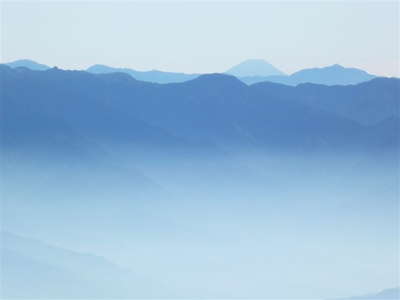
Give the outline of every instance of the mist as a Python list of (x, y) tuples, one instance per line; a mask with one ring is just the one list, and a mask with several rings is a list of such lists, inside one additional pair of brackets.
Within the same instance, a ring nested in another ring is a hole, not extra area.
[(398, 160), (392, 160), (390, 164), (377, 164), (374, 160), (357, 157), (335, 157), (331, 155), (306, 157), (272, 154), (243, 153), (229, 156), (205, 156), (193, 159), (162, 155), (121, 155), (120, 151), (118, 156), (111, 155), (101, 162), (78, 164), (48, 160), (8, 160), (4, 173), (4, 200), (2, 204), (2, 225), (4, 230), (43, 240), (59, 247), (99, 255), (168, 287), (168, 292), (175, 297), (235, 298), (240, 297), (269, 298), (318, 298), (337, 297), (365, 292), (365, 285), (376, 291), (385, 286), (396, 286), (398, 278), (398, 196)]

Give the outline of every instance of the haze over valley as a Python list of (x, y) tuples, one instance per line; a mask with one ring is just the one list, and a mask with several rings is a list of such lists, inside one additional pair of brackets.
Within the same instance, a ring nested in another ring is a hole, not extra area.
[(399, 1), (93, 1), (31, 1), (0, 1), (1, 22), (0, 81), (0, 299), (81, 299), (171, 299), (360, 300), (400, 300), (400, 78)]

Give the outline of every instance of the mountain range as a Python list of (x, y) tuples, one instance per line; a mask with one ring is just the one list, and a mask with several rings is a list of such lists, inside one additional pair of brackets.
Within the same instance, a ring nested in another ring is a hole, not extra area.
[(129, 74), (134, 78), (138, 80), (157, 83), (163, 83), (182, 82), (190, 80), (195, 78), (199, 76), (198, 74), (190, 74), (169, 72), (165, 72), (156, 70), (148, 71), (139, 71), (131, 69), (125, 68), (115, 68), (103, 65), (94, 65), (86, 69), (86, 71), (96, 74), (113, 73), (119, 72)]
[[(252, 84), (265, 81), (278, 83), (295, 86), (302, 83), (311, 83), (327, 85), (343, 85), (356, 84), (370, 80), (377, 77), (362, 70), (354, 68), (348, 68), (338, 65), (338, 64), (321, 68), (313, 68), (301, 70), (289, 75), (285, 74), (264, 60), (258, 59), (249, 59), (229, 69), (225, 73), (236, 77), (247, 84)], [(85, 69), (91, 73), (97, 74), (123, 72), (130, 75), (137, 80), (158, 83), (176, 83), (191, 80), (202, 74), (191, 74), (153, 70), (149, 71), (139, 71), (127, 68), (117, 68), (98, 64)], [(45, 70), (51, 67), (28, 60), (18, 60), (7, 64), (9, 67), (25, 67), (34, 70)]]
[[(160, 84), (138, 81), (124, 73), (94, 74), (83, 71), (69, 71), (53, 68), (43, 71), (35, 71), (25, 68), (12, 68), (0, 64), (2, 118), (0, 124), (1, 163), (11, 189), (13, 181), (17, 192), (20, 181), (25, 182), (24, 192), (30, 194), (30, 198), (40, 201), (41, 197), (52, 197), (80, 205), (79, 197), (72, 201), (84, 186), (96, 198), (112, 198), (118, 189), (124, 192), (118, 200), (131, 206), (131, 198), (150, 199), (143, 208), (146, 212), (160, 205), (169, 195), (173, 182), (164, 176), (160, 179), (160, 169), (180, 167), (184, 178), (199, 177), (195, 169), (224, 178), (228, 173), (230, 178), (243, 184), (265, 186), (265, 177), (242, 163), (226, 161), (237, 156), (314, 158), (319, 157), (346, 157), (348, 168), (353, 168), (367, 158), (382, 165), (396, 166), (400, 144), (399, 129), (400, 125), (399, 102), (400, 79), (378, 78), (357, 85), (341, 86), (327, 86), (311, 84), (302, 84), (295, 87), (266, 82), (248, 86), (233, 76), (222, 74), (208, 74), (182, 83)], [(10, 195), (4, 202), (5, 207), (18, 206)], [(135, 213), (139, 216), (145, 214), (136, 208)], [(35, 170), (33, 179), (28, 169)], [(204, 159), (213, 162), (207, 165), (203, 163)], [(203, 180), (206, 186), (209, 175)], [(98, 186), (104, 187), (100, 194)], [(67, 181), (68, 185), (58, 186)]]
[[(203, 75), (187, 82), (162, 85), (138, 81), (123, 73), (93, 74), (82, 71), (66, 71), (55, 68), (44, 71), (34, 71), (23, 68), (13, 69), (4, 65), (0, 69), (3, 87), (2, 107), (5, 114), (2, 125), (6, 147), (18, 147), (19, 143), (27, 143), (32, 147), (59, 147), (60, 151), (74, 153), (85, 145), (89, 148), (91, 144), (112, 145), (118, 143), (135, 145), (138, 152), (142, 149), (185, 149), (190, 152), (205, 148), (223, 151), (247, 147), (257, 149), (287, 151), (305, 151), (314, 150), (335, 151), (351, 148), (365, 149), (399, 144), (393, 132), (399, 120), (399, 79), (378, 78), (356, 85), (330, 87), (312, 84), (300, 85), (293, 87), (272, 83), (261, 83), (248, 86), (232, 76), (220, 74)], [(65, 145), (66, 141), (74, 142), (70, 146)]]
[(241, 77), (241, 80), (246, 83), (249, 84), (266, 81), (278, 83), (295, 86), (302, 83), (312, 83), (326, 85), (345, 85), (356, 84), (370, 80), (376, 77), (362, 70), (354, 68), (347, 68), (337, 64), (334, 65), (320, 68), (313, 68), (301, 70), (289, 75), (252, 76)]
[[(163, 84), (140, 81), (123, 72), (96, 74), (85, 71), (54, 68), (38, 71), (23, 67), (0, 66), (1, 91), (0, 152), (3, 179), (2, 194), (2, 224), (6, 230), (28, 236), (37, 236), (61, 246), (55, 247), (10, 234), (3, 235), (4, 279), (7, 295), (15, 297), (32, 296), (53, 298), (57, 295), (69, 298), (103, 294), (107, 298), (127, 297), (145, 297), (152, 291), (165, 295), (164, 282), (180, 297), (226, 298), (271, 295), (293, 296), (292, 290), (287, 288), (287, 281), (293, 285), (315, 283), (312, 295), (322, 295), (332, 284), (331, 279), (319, 279), (327, 270), (348, 275), (341, 280), (347, 283), (359, 269), (359, 262), (368, 262), (382, 274), (393, 269), (395, 238), (389, 233), (388, 255), (382, 256), (380, 237), (397, 222), (398, 168), (400, 141), (400, 78), (375, 78), (355, 85), (335, 86), (306, 83), (295, 86), (266, 82), (249, 85), (229, 74), (205, 74), (184, 82)], [(129, 266), (134, 271), (122, 270), (109, 260), (64, 249), (77, 245)], [(326, 264), (337, 253), (346, 253), (339, 263)], [(303, 269), (311, 266), (312, 274), (303, 279)], [(393, 278), (390, 273), (376, 285), (383, 285)], [(249, 259), (243, 268), (236, 262)], [(356, 277), (352, 284), (368, 279)], [(293, 262), (300, 271), (294, 275)], [(365, 248), (368, 256), (359, 257)], [(43, 282), (55, 283), (43, 288)]]

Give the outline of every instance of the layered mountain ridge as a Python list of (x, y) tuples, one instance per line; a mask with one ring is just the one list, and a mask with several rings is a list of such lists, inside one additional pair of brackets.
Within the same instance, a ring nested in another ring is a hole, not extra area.
[[(363, 148), (367, 145), (378, 145), (377, 136), (372, 139), (368, 136), (368, 127), (399, 115), (399, 79), (378, 78), (368, 82), (352, 86), (336, 86), (330, 87), (310, 84), (291, 87), (285, 85), (261, 83), (249, 87), (231, 75), (215, 74), (204, 75), (187, 82), (161, 85), (131, 80), (120, 74), (101, 74), (95, 75), (81, 71), (65, 71), (58, 69), (50, 69), (46, 71), (33, 71), (26, 69), (13, 69), (2, 65), (1, 73), (3, 87), (2, 107), (6, 113), (2, 123), (5, 141), (11, 146), (18, 141), (18, 136), (29, 134), (29, 139), (35, 144), (34, 131), (36, 127), (41, 136), (50, 130), (55, 130), (59, 125), (59, 132), (70, 135), (76, 132), (75, 136), (90, 137), (91, 142), (111, 144), (119, 143), (147, 147), (183, 148), (201, 144), (205, 147), (211, 146), (226, 150), (231, 147), (252, 147), (263, 149), (278, 147), (281, 151), (296, 149), (316, 149), (321, 146), (318, 141), (323, 140), (328, 150), (357, 146)], [(45, 145), (41, 137), (37, 136), (37, 144)]]
[[(290, 75), (287, 75), (269, 63), (261, 59), (249, 59), (229, 69), (224, 73), (235, 76), (247, 84), (252, 84), (265, 81), (278, 83), (295, 86), (302, 83), (312, 83), (328, 85), (343, 85), (356, 84), (370, 80), (377, 77), (362, 70), (354, 68), (348, 68), (337, 64), (320, 68), (311, 68), (298, 71)], [(158, 83), (165, 83), (184, 82), (195, 78), (203, 74), (190, 74), (175, 72), (169, 72), (156, 70), (142, 71), (126, 68), (119, 68), (96, 64), (86, 69), (87, 72), (96, 74), (115, 73), (119, 72), (128, 74), (137, 80)], [(31, 60), (18, 60), (7, 64), (11, 67), (26, 67), (33, 70), (46, 70), (51, 68), (49, 66), (37, 63)]]

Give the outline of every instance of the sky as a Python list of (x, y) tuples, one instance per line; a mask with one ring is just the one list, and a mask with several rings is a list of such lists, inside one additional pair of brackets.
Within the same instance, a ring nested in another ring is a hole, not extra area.
[(202, 1), (84, 1), (1, 1), (1, 62), (8, 62), (19, 59), (32, 59), (38, 62), (67, 69), (82, 69), (94, 64), (104, 64), (116, 67), (127, 67), (139, 70), (159, 70), (192, 73), (224, 72), (232, 66), (246, 59), (263, 59), (289, 74), (304, 68), (328, 66), (337, 63), (344, 66), (361, 68), (373, 74), (385, 76), (400, 76), (399, 53), (400, 49), (399, 32), (400, 1), (277, 1)]

